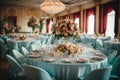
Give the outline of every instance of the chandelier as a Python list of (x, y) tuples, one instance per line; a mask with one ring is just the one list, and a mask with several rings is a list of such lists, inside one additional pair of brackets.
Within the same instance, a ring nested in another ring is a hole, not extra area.
[(49, 14), (56, 14), (64, 10), (65, 9), (65, 5), (61, 2), (59, 1), (61, 0), (45, 0), (40, 6), (41, 10), (42, 10)]

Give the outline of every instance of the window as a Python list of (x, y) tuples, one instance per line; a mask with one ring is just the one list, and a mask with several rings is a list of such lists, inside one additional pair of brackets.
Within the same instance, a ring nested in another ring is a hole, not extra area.
[(79, 29), (79, 17), (75, 19), (75, 23), (77, 24), (77, 28)]
[(95, 17), (92, 13), (88, 18), (88, 30), (87, 34), (94, 34), (94, 21)]
[(107, 14), (107, 21), (106, 34), (105, 32), (106, 36), (111, 36), (111, 38), (114, 38), (115, 33), (114, 32), (115, 19), (115, 11), (113, 10)]
[(43, 20), (43, 24), (42, 33), (46, 33), (46, 20)]
[(49, 33), (52, 34), (52, 33), (51, 29), (53, 24), (52, 20), (50, 20), (49, 29)]

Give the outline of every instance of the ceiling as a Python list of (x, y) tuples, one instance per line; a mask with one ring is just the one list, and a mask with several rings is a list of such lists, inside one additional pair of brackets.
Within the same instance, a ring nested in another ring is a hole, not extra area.
[[(41, 3), (45, 1), (43, 0), (0, 0), (0, 5), (13, 5), (22, 6), (35, 8), (39, 8)], [(86, 4), (86, 3), (94, 1), (95, 0), (59, 0), (64, 3), (67, 9), (71, 9), (69, 8), (74, 7), (80, 5)]]

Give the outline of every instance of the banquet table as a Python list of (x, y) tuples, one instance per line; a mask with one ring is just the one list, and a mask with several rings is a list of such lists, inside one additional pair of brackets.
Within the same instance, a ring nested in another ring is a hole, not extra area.
[(110, 41), (104, 41), (104, 45), (106, 49), (107, 47), (107, 50), (117, 50), (118, 51), (118, 55), (120, 55), (120, 41), (112, 40), (108, 40)]
[[(49, 53), (49, 48), (45, 48), (45, 50), (41, 49), (40, 49), (36, 51), (31, 52), (30, 55), (33, 54), (41, 54), (37, 57), (30, 57), (29, 55), (28, 61), (29, 59), (29, 64), (32, 65), (43, 68), (44, 69), (52, 76), (56, 78), (58, 79), (56, 80), (77, 80), (79, 77), (87, 75), (89, 72), (95, 69), (101, 68), (106, 66), (108, 62), (107, 61), (107, 57), (99, 51), (98, 50), (94, 50), (90, 48), (86, 47), (82, 47), (82, 53), (79, 54), (75, 56), (67, 55), (60, 57), (52, 56), (48, 55)], [(86, 61), (84, 62), (79, 62), (79, 59), (82, 59)], [(94, 58), (97, 57), (96, 56), (101, 58)]]
[(10, 55), (11, 54), (13, 49), (15, 49), (21, 52), (21, 47), (24, 47), (30, 51), (31, 51), (31, 46), (30, 45), (34, 43), (39, 43), (39, 40), (32, 39), (20, 40), (11, 39), (7, 41), (7, 44), (10, 51)]

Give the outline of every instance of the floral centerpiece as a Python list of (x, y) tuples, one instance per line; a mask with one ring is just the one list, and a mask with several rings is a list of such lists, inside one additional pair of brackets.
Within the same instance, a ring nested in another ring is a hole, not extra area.
[(42, 27), (42, 19), (39, 20), (34, 17), (31, 17), (29, 21), (28, 20), (28, 25), (30, 28), (31, 26), (34, 33), (35, 28), (39, 28), (41, 31)]
[(12, 33), (17, 32), (21, 29), (21, 27), (15, 24), (10, 24), (10, 21), (8, 17), (6, 16), (2, 17), (4, 18), (0, 18), (0, 34), (8, 34)]
[(77, 24), (73, 21), (69, 19), (63, 19), (65, 20), (60, 20), (56, 23), (54, 24), (52, 28), (52, 32), (55, 36), (55, 37), (59, 38), (60, 37), (71, 37), (77, 35), (78, 35), (78, 31)]
[(74, 44), (70, 43), (65, 43), (67, 44), (61, 44), (56, 47), (55, 48), (56, 51), (59, 52), (66, 53), (64, 54), (70, 55), (74, 55), (78, 53), (82, 53), (82, 49), (78, 46)]

